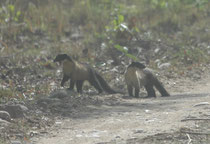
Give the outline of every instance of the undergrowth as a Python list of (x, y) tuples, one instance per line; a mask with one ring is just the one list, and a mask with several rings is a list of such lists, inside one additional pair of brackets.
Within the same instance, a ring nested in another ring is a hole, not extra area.
[[(133, 38), (138, 38), (138, 35), (144, 35), (145, 31), (150, 31), (152, 32), (148, 39), (156, 40), (160, 39), (166, 43), (175, 45), (183, 42), (183, 48), (190, 41), (194, 41), (207, 43), (210, 37), (209, 32), (210, 27), (209, 24), (210, 11), (208, 8), (210, 4), (209, 0), (199, 0), (201, 1), (191, 0), (184, 1), (178, 0), (154, 0), (150, 1), (142, 0), (136, 0), (132, 1), (122, 0), (117, 1), (105, 0), (98, 1), (94, 0), (75, 0), (59, 2), (55, 0), (49, 1), (33, 0), (25, 2), (24, 0), (16, 1), (8, 0), (10, 1), (2, 1), (0, 5), (0, 16), (1, 28), (0, 37), (1, 49), (3, 52), (8, 51), (5, 47), (12, 49), (9, 44), (20, 41), (20, 36), (24, 36), (29, 33), (41, 35), (44, 31), (53, 41), (60, 41), (60, 38), (74, 31), (73, 29), (77, 29), (82, 32), (84, 36), (83, 43), (87, 46), (94, 43), (96, 47), (100, 47), (101, 43), (105, 42), (108, 48), (116, 48), (122, 52), (126, 52), (121, 47), (128, 45)], [(197, 51), (190, 50), (189, 54), (193, 57), (196, 55)], [(194, 61), (204, 61), (202, 60), (196, 60), (203, 57), (197, 57)], [(182, 57), (178, 57), (178, 60), (183, 60)], [(177, 55), (183, 52), (178, 51)], [(201, 53), (205, 54), (205, 50)], [(129, 57), (133, 57), (126, 53)]]
[[(154, 53), (157, 46), (164, 51), (158, 55), (149, 56), (150, 64), (154, 65), (157, 58), (164, 62), (170, 62), (172, 66), (183, 67), (190, 65), (209, 63), (210, 43), (209, 44), (210, 34), (210, 8), (210, 2), (207, 0), (187, 0), (183, 2), (182, 0), (131, 0), (120, 0), (116, 1), (108, 0), (65, 0), (61, 1), (53, 0), (21, 0), (16, 1), (12, 0), (0, 1), (0, 57), (4, 57), (10, 67), (4, 68), (5, 62), (1, 69), (2, 75), (6, 75), (10, 68), (14, 66), (21, 68), (29, 67), (27, 72), (33, 74), (25, 76), (26, 81), (25, 83), (27, 91), (19, 91), (12, 86), (20, 84), (13, 77), (7, 84), (9, 88), (0, 90), (0, 97), (19, 97), (21, 98), (26, 96), (31, 97), (35, 94), (50, 92), (50, 83), (45, 83), (45, 78), (53, 79), (52, 73), (46, 70), (52, 69), (51, 62), (55, 55), (62, 52), (78, 55), (84, 55), (83, 60), (92, 62), (101, 58), (106, 54), (97, 54), (105, 49), (108, 51), (107, 56), (111, 55), (114, 59), (118, 59), (123, 56), (133, 60), (138, 61), (144, 53), (134, 51), (136, 47), (145, 51), (150, 51)], [(38, 79), (43, 81), (37, 86), (27, 84), (32, 82), (36, 83)], [(119, 55), (112, 55), (117, 51)], [(41, 69), (44, 71), (37, 71)]]

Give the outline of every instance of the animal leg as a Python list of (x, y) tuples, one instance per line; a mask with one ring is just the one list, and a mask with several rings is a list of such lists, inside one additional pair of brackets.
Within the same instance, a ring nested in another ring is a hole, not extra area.
[(82, 86), (84, 81), (81, 80), (76, 82), (77, 91), (78, 93), (82, 93)]
[(139, 88), (135, 88), (135, 97), (139, 97)]
[(145, 85), (145, 89), (146, 89), (148, 95), (147, 98), (154, 97), (156, 97), (155, 91), (153, 87), (154, 86), (150, 84), (146, 84), (148, 85)]
[(75, 81), (71, 80), (70, 83), (70, 87), (67, 89), (72, 90), (74, 89)]
[(62, 88), (63, 87), (65, 83), (65, 82), (69, 80), (69, 77), (65, 75), (64, 74), (61, 84)]
[(133, 96), (133, 90), (132, 86), (128, 85), (127, 84), (127, 88), (128, 90), (129, 96)]

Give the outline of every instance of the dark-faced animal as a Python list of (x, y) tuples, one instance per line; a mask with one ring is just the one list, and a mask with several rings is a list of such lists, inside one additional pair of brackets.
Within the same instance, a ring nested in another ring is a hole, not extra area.
[(125, 73), (125, 82), (126, 82), (129, 95), (129, 96), (133, 96), (133, 90), (135, 90), (135, 97), (139, 97), (140, 86), (141, 88), (142, 86), (146, 89), (148, 96), (147, 94), (148, 99), (150, 97), (156, 97), (156, 95), (154, 87), (159, 91), (162, 96), (170, 96), (170, 95), (166, 90), (161, 83), (157, 78), (158, 77), (154, 76), (152, 72), (149, 69), (148, 70), (144, 64), (137, 62), (132, 62), (127, 68), (127, 69)]
[(86, 64), (81, 63), (74, 60), (69, 56), (66, 54), (58, 54), (54, 60), (54, 62), (62, 62), (63, 64), (63, 78), (61, 84), (61, 86), (64, 86), (65, 82), (69, 80), (70, 80), (70, 85), (69, 89), (71, 90), (74, 89), (74, 86), (76, 82), (77, 92), (82, 93), (82, 88), (84, 81), (87, 81), (98, 90), (99, 94), (100, 93), (104, 91), (110, 94), (116, 93), (107, 83), (100, 74), (96, 72), (93, 68)]

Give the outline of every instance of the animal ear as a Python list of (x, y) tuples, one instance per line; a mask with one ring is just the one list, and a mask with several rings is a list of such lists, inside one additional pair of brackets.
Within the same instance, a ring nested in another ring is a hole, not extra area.
[(58, 54), (54, 60), (54, 62), (60, 62), (66, 59), (70, 61), (72, 61), (72, 58), (66, 54)]
[(59, 55), (57, 55), (55, 59), (54, 58), (53, 62), (58, 62), (59, 60)]
[(143, 64), (139, 62), (135, 62), (135, 64), (138, 68), (143, 69), (147, 67)]
[(66, 59), (72, 62), (74, 62), (72, 57), (66, 54), (62, 54), (63, 56), (62, 55), (64, 61)]
[(68, 60), (73, 62), (73, 59), (71, 57), (66, 54), (66, 57)]

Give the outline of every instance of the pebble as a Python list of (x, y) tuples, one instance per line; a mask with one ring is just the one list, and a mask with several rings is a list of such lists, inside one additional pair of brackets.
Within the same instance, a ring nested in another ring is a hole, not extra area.
[(11, 121), (11, 118), (10, 114), (6, 111), (0, 111), (0, 118), (7, 121)]

